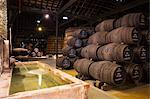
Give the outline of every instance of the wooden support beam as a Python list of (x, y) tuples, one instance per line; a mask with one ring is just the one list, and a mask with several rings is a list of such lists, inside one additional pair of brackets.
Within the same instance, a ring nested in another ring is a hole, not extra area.
[(63, 27), (64, 25), (68, 24), (76, 19), (84, 20), (88, 22), (93, 20), (93, 18), (89, 17), (87, 17), (79, 15), (75, 16), (73, 15), (69, 17), (73, 17), (71, 19), (59, 25), (59, 27)]
[(43, 7), (43, 0), (41, 0), (41, 10)]
[[(49, 13), (47, 12), (55, 13), (50, 10), (46, 9), (35, 8), (26, 6), (22, 6), (22, 7), (21, 11), (24, 12), (24, 11), (29, 12), (38, 13), (36, 14), (41, 14), (45, 12), (46, 12)], [(18, 9), (18, 7), (14, 6), (10, 6), (10, 9)]]
[(58, 12), (58, 16), (59, 15), (62, 13), (73, 4), (78, 0), (71, 0), (63, 6)]
[(59, 25), (59, 28), (64, 26), (64, 25), (68, 24), (76, 19), (75, 17), (71, 19), (66, 22), (63, 23)]
[(55, 0), (52, 1), (51, 10), (53, 10), (53, 7)]
[(141, 5), (149, 2), (148, 0), (141, 0), (143, 1), (139, 0), (135, 0), (130, 3), (126, 5), (121, 6), (116, 9), (112, 9), (112, 10), (106, 13), (99, 15), (98, 16), (98, 17), (93, 18), (96, 19), (95, 21), (91, 22), (87, 23), (89, 24), (85, 24), (82, 26), (86, 26), (90, 24), (88, 23), (93, 24), (94, 24), (94, 23), (102, 21), (102, 18), (113, 15), (114, 14), (116, 14), (122, 12), (126, 10), (131, 9), (133, 8)]
[[(131, 9), (138, 6), (148, 2), (148, 0), (141, 0), (143, 1), (139, 0), (134, 0), (134, 1), (126, 5), (124, 5), (116, 9), (114, 9), (108, 12), (103, 15), (98, 15), (101, 17), (105, 17), (115, 14), (122, 12), (126, 10)], [(100, 17), (95, 18), (97, 19)], [(101, 19), (100, 20), (101, 22)], [(99, 21), (99, 20), (98, 19), (98, 21)]]

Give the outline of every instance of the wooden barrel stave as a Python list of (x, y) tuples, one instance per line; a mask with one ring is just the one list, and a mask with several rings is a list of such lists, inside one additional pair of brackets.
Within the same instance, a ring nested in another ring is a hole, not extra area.
[(132, 64), (128, 64), (125, 66), (127, 74), (129, 78), (127, 79), (131, 80), (136, 83), (140, 81), (142, 77), (142, 70), (140, 65), (131, 63)]
[(98, 59), (97, 55), (97, 51), (100, 46), (96, 45), (89, 45), (87, 46), (83, 48), (82, 48), (81, 52), (81, 56), (86, 58), (89, 59), (97, 60)]
[(133, 27), (122, 27), (118, 28), (113, 30), (114, 31), (109, 32), (107, 36), (106, 37), (108, 43), (114, 42), (115, 43), (123, 43), (121, 42), (128, 44), (136, 44), (140, 42), (141, 36), (139, 32), (140, 31), (135, 30), (137, 29)]
[(120, 18), (116, 20), (115, 19), (114, 26), (116, 28), (121, 27), (121, 23), (122, 17)]
[[(125, 72), (123, 68), (119, 65), (113, 63), (109, 61), (104, 61), (94, 62), (87, 59), (79, 59), (74, 63), (74, 67), (77, 71), (78, 72), (83, 75), (88, 76), (94, 77), (93, 78), (102, 81), (100, 82), (105, 82), (112, 85), (119, 85), (123, 83), (125, 79), (126, 75), (125, 77)], [(115, 76), (117, 75), (119, 74), (119, 76)], [(117, 79), (117, 81), (114, 80)], [(118, 79), (121, 78), (123, 79)]]
[(88, 39), (82, 39), (82, 47), (84, 47), (88, 45)]
[(100, 31), (111, 31), (114, 27), (114, 23), (115, 19), (107, 19), (109, 20), (105, 20), (98, 24), (95, 29), (97, 32)]
[[(141, 46), (133, 48), (134, 58), (134, 60), (133, 61), (137, 63), (143, 62), (146, 62), (147, 56), (147, 50), (145, 46)], [(137, 62), (137, 61), (138, 61), (139, 62)]]
[(132, 59), (132, 50), (127, 46), (129, 45), (119, 44), (114, 48), (114, 52), (113, 56), (114, 54), (113, 59), (116, 60), (117, 62), (126, 61), (131, 61)]
[(107, 43), (106, 40), (106, 34), (107, 36), (108, 32), (96, 32), (96, 33), (89, 37), (88, 42), (88, 44), (96, 44), (103, 45)]
[(68, 46), (62, 49), (62, 51), (64, 56), (72, 57), (76, 57), (76, 50), (69, 46)]
[(82, 47), (77, 49), (76, 50), (76, 55), (79, 57), (83, 57), (81, 55)]
[(121, 26), (132, 27), (132, 26), (137, 27), (146, 25), (145, 24), (145, 18), (143, 14), (141, 13), (130, 13), (128, 14), (123, 16), (121, 22)]
[(82, 29), (78, 29), (74, 31), (73, 34), (74, 37), (77, 38), (83, 39), (88, 37), (88, 32), (86, 30)]
[(89, 73), (89, 67), (93, 62), (94, 61), (90, 61), (87, 59), (79, 59), (75, 61), (74, 66), (75, 70), (81, 74), (86, 76), (90, 76)]
[[(113, 54), (114, 50), (114, 48), (118, 45), (115, 43), (111, 43), (109, 44), (108, 44), (104, 46), (103, 45), (103, 49), (101, 53), (102, 53), (103, 59), (101, 60), (106, 60), (110, 61), (114, 60), (113, 56), (114, 52)], [(99, 53), (98, 56), (100, 55)], [(98, 50), (98, 52), (99, 52), (99, 51)]]
[[(96, 62), (92, 63), (89, 69), (89, 74), (94, 78), (99, 80), (103, 82), (105, 82), (109, 84), (117, 85), (122, 84), (123, 81), (124, 83), (125, 77), (125, 73), (123, 69), (124, 68), (120, 68), (122, 67), (109, 61), (99, 61), (101, 62)], [(115, 71), (119, 68), (123, 71), (120, 71), (120, 73), (123, 73), (120, 78), (123, 78), (117, 81), (114, 81), (115, 74), (114, 76)]]
[(64, 69), (67, 69), (71, 67), (71, 63), (68, 57), (66, 57), (62, 56), (64, 57), (59, 57), (56, 61), (56, 66), (60, 67)]
[(143, 74), (142, 81), (148, 83), (150, 82), (150, 75), (149, 77), (150, 69), (150, 63), (148, 62), (141, 64), (143, 68)]
[(70, 38), (67, 42), (68, 46), (70, 46), (74, 48), (80, 48), (82, 45), (82, 41), (80, 39), (76, 38)]

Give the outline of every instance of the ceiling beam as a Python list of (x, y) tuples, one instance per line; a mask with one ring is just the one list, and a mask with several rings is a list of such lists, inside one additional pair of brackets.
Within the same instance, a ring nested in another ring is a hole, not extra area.
[(93, 18), (80, 15), (75, 16), (71, 15), (71, 17), (70, 15), (71, 19), (65, 22), (60, 24), (59, 27), (63, 27), (64, 25), (68, 24), (73, 21), (77, 19), (81, 20), (86, 21), (88, 22), (93, 20)]
[(64, 5), (60, 10), (59, 8), (58, 15), (60, 15), (62, 13), (73, 4), (78, 0), (70, 0), (69, 2)]
[[(22, 7), (21, 11), (26, 12), (31, 12), (39, 14), (46, 13), (51, 13), (49, 12), (53, 13), (55, 13), (50, 10), (46, 9), (35, 8), (27, 6), (22, 6)], [(20, 9), (16, 6), (10, 6), (10, 9)]]
[(76, 19), (76, 17), (73, 18), (59, 25), (59, 28), (64, 26), (64, 25), (68, 24)]
[[(122, 7), (117, 8), (117, 11), (116, 9), (110, 10), (112, 11), (105, 13), (107, 14), (102, 15), (102, 17), (106, 17), (111, 15), (119, 13), (129, 9), (131, 9), (138, 6), (148, 2), (148, 0), (141, 0), (143, 1), (139, 0), (134, 0), (134, 1), (126, 5), (120, 6)], [(100, 14), (100, 16), (101, 16), (101, 15)]]
[[(143, 1), (139, 0), (135, 0), (130, 3), (126, 5), (123, 5), (117, 8), (118, 9), (113, 9), (106, 13), (99, 15), (98, 16), (98, 17), (93, 18), (96, 19), (96, 20), (90, 23), (90, 24), (94, 24), (94, 23), (102, 21), (102, 18), (113, 15), (114, 14), (116, 14), (122, 12), (126, 10), (128, 10), (141, 5), (149, 2), (148, 0), (141, 0)], [(82, 25), (84, 26), (89, 25), (89, 23), (87, 24)]]

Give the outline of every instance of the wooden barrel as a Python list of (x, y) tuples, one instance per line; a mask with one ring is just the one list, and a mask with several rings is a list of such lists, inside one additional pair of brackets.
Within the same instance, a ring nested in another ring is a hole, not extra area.
[(56, 66), (63, 68), (63, 69), (67, 69), (71, 68), (71, 63), (69, 59), (69, 57), (66, 57), (62, 56), (64, 57), (59, 57), (56, 61)]
[(77, 38), (83, 39), (88, 37), (88, 32), (86, 30), (82, 29), (78, 29), (74, 31), (73, 34), (74, 37)]
[(41, 57), (42, 56), (41, 52), (38, 52), (36, 53), (37, 57)]
[(116, 60), (118, 62), (127, 61), (131, 61), (133, 56), (133, 52), (131, 48), (127, 45), (123, 44), (119, 44), (114, 48), (114, 52), (113, 56), (114, 60)]
[(37, 57), (36, 52), (31, 52), (31, 56), (34, 57), (36, 57), (36, 55)]
[(82, 39), (82, 47), (84, 47), (88, 45), (88, 39)]
[(69, 59), (71, 63), (71, 68), (68, 69), (71, 69), (72, 68), (76, 60), (80, 58), (79, 57), (75, 57), (73, 58), (69, 58)]
[(131, 63), (132, 64), (127, 64), (125, 67), (128, 79), (129, 80), (131, 80), (136, 83), (140, 81), (142, 77), (142, 71), (143, 73), (142, 68), (140, 65)]
[(29, 50), (33, 50), (33, 45), (34, 44), (30, 43), (28, 44), (27, 44), (26, 48)]
[(89, 66), (94, 62), (87, 59), (79, 59), (77, 60), (76, 60), (74, 64), (74, 68), (77, 72), (81, 74), (81, 75), (90, 76), (89, 73)]
[(82, 45), (82, 40), (81, 40), (77, 38), (70, 38), (67, 42), (68, 46), (70, 46), (74, 48), (80, 48)]
[(77, 50), (76, 48), (76, 55), (79, 57), (81, 57), (81, 52), (82, 48), (78, 48)]
[(106, 45), (105, 45), (99, 48), (97, 52), (98, 59), (100, 60), (104, 60), (113, 61), (114, 59), (113, 60), (114, 48), (119, 44), (115, 43), (111, 43)]
[(140, 35), (139, 31), (135, 30), (137, 29), (133, 27), (121, 27), (116, 29), (115, 29), (108, 33), (106, 37), (107, 42), (122, 43), (122, 42), (128, 44), (136, 44), (140, 42), (141, 38), (141, 33)]
[(125, 71), (122, 67), (122, 66), (115, 64), (109, 61), (104, 61), (94, 62), (87, 59), (79, 59), (74, 63), (74, 67), (77, 71), (78, 72), (83, 75), (87, 76), (91, 76), (92, 77), (95, 79), (100, 80), (102, 82), (109, 83), (107, 84), (119, 85), (123, 83), (125, 79), (126, 75), (125, 76)]
[(87, 34), (88, 32), (88, 37), (94, 34), (95, 32), (95, 28), (93, 27), (82, 27), (80, 28), (86, 30)]
[(102, 31), (110, 31), (114, 29), (114, 23), (115, 19), (107, 19), (109, 20), (105, 20), (98, 24), (95, 29), (97, 31), (95, 32)]
[(81, 52), (81, 56), (86, 58), (89, 59), (97, 60), (98, 59), (97, 54), (98, 48), (101, 46), (95, 45), (89, 45), (87, 46), (83, 48), (82, 48)]
[(65, 34), (63, 46), (64, 47), (68, 46), (67, 45), (67, 41), (71, 38), (73, 38), (73, 33), (76, 29), (80, 29), (76, 27), (70, 27), (65, 30)]
[(96, 44), (103, 45), (107, 43), (106, 38), (106, 34), (107, 36), (108, 32), (96, 32), (96, 33), (89, 37), (88, 42), (88, 44)]
[(76, 57), (76, 50), (69, 46), (68, 46), (64, 48), (63, 47), (62, 52), (64, 56), (72, 57)]
[(73, 36), (73, 32), (78, 29), (80, 28), (78, 27), (70, 27), (66, 29), (65, 32), (65, 37)]
[(138, 46), (140, 47), (136, 47), (133, 49), (134, 57), (134, 61), (138, 61), (135, 63), (145, 62), (147, 57), (147, 50), (145, 46)]
[(94, 29), (88, 29), (86, 30), (88, 33), (88, 37), (94, 34), (95, 34), (95, 33)]
[(0, 36), (0, 76), (3, 70), (3, 40)]
[(145, 16), (141, 13), (130, 13), (128, 14), (123, 16), (121, 20), (121, 26), (132, 27), (146, 26), (145, 25)]
[(16, 60), (15, 58), (10, 57), (10, 64), (10, 68), (13, 68), (11, 66), (13, 66), (15, 64)]
[(28, 50), (23, 48), (15, 48), (12, 50), (12, 54), (15, 56), (20, 56), (18, 55), (24, 56), (28, 55)]
[(114, 21), (114, 27), (116, 28), (121, 27), (121, 21), (122, 17), (120, 18), (118, 18), (118, 19)]
[(72, 36), (67, 36), (69, 37), (65, 37), (64, 40), (63, 44), (63, 48), (68, 46), (67, 43), (68, 40), (74, 37)]
[(143, 45), (149, 45), (150, 43), (150, 32), (147, 30), (143, 30), (142, 32), (141, 30), (142, 38), (140, 44)]
[(130, 61), (132, 58), (132, 50), (127, 46), (129, 45), (124, 45), (115, 43), (112, 43), (105, 45), (99, 48), (97, 52), (98, 59), (100, 60), (115, 61), (119, 62), (126, 61)]
[(65, 37), (73, 36), (73, 31), (65, 31)]
[(143, 69), (143, 73), (142, 80), (143, 81), (147, 83), (149, 83), (150, 81), (150, 75), (149, 77), (150, 69), (150, 63), (148, 62), (146, 63), (141, 64)]
[(123, 67), (119, 65), (113, 63), (109, 61), (98, 61), (100, 62), (95, 62), (92, 64), (91, 65), (89, 68), (89, 73), (92, 77), (101, 81), (104, 82), (109, 83), (107, 84), (119, 85), (123, 83), (124, 83), (126, 75), (125, 76), (125, 71)]
[(38, 48), (34, 48), (34, 52), (37, 52), (35, 53), (39, 52), (39, 49)]

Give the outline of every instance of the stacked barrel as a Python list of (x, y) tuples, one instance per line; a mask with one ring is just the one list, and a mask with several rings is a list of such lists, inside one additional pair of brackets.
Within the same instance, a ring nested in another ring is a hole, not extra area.
[(38, 48), (33, 48), (35, 49), (31, 52), (30, 51), (30, 56), (35, 57), (40, 57), (44, 54), (41, 52), (40, 51)]
[(69, 69), (73, 67), (73, 64), (78, 57), (80, 57), (80, 53), (82, 48), (83, 47), (87, 46), (88, 42), (88, 38), (90, 34), (91, 35), (94, 33), (92, 29), (90, 28), (91, 29), (87, 28), (82, 28), (76, 27), (74, 28), (70, 28), (65, 31), (66, 33), (65, 32), (64, 44), (64, 48), (62, 50), (63, 56), (57, 59), (56, 65), (59, 67), (63, 68), (64, 69)]
[(83, 59), (77, 59), (74, 64), (74, 67), (79, 74), (86, 76), (88, 76), (106, 83), (113, 85), (117, 85), (121, 84), (125, 82), (130, 82), (139, 83), (143, 77), (143, 72), (144, 70), (144, 75), (148, 75), (149, 67), (150, 66), (144, 66), (147, 65), (149, 59), (147, 58), (148, 50), (145, 48), (149, 46), (149, 34), (145, 27), (145, 18), (143, 14), (141, 13), (132, 13), (128, 14), (123, 16), (123, 17), (116, 19), (111, 19), (105, 20), (98, 24), (95, 29), (96, 33), (95, 33), (88, 38), (88, 45), (80, 49), (80, 55)]

